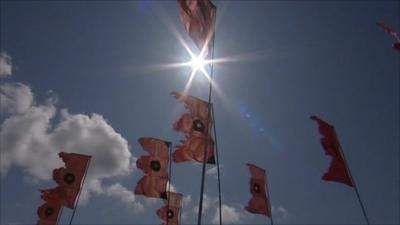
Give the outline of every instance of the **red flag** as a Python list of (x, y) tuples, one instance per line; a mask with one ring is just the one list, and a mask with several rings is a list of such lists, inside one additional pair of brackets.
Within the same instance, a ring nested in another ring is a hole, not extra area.
[(57, 187), (52, 189), (40, 190), (41, 194), (41, 198), (48, 203), (64, 205), (65, 193), (62, 187), (60, 186)]
[(64, 194), (65, 200), (64, 202), (65, 206), (72, 209), (75, 208), (75, 204), (76, 198), (81, 188), (81, 183), (86, 171), (87, 166), (91, 157), (91, 156), (73, 153), (68, 153), (61, 152), (59, 155), (65, 163), (65, 167), (63, 167), (53, 170), (53, 179), (56, 183), (60, 185)]
[(266, 193), (265, 170), (262, 169), (252, 164), (248, 163), (247, 164), (251, 174), (250, 185), (250, 191), (252, 195), (252, 197), (249, 201), (247, 206), (244, 208), (249, 212), (257, 214), (262, 214), (271, 217), (271, 211), (270, 207), (269, 198)]
[(321, 139), (321, 143), (324, 149), (326, 154), (331, 156), (332, 160), (329, 168), (327, 172), (323, 175), (322, 179), (324, 180), (338, 182), (346, 184), (352, 187), (355, 187), (350, 177), (348, 169), (341, 152), (340, 147), (339, 141), (338, 141), (334, 127), (329, 124), (316, 116), (311, 116), (311, 119), (317, 121), (319, 128), (319, 132), (324, 136)]
[(395, 44), (394, 42), (393, 47), (394, 48), (400, 51), (400, 38), (395, 30), (390, 27), (387, 25), (381, 22), (376, 22), (377, 26), (381, 27), (384, 31), (391, 35), (395, 40)]
[(216, 12), (216, 8), (210, 0), (177, 0), (181, 20), (186, 30), (199, 49), (203, 51), (205, 56), (208, 55), (209, 50), (213, 47), (213, 41), (214, 31)]
[(166, 193), (168, 178), (166, 178), (154, 176), (145, 175), (137, 184), (135, 188), (134, 193), (138, 195), (143, 195), (149, 197), (158, 198), (162, 198), (166, 199), (167, 198)]
[(163, 224), (179, 225), (179, 213), (181, 208), (182, 196), (180, 193), (168, 192), (168, 199), (164, 202), (167, 202), (165, 206), (159, 209), (158, 208), (157, 214), (160, 218), (166, 222), (166, 223)]
[(141, 145), (145, 151), (151, 154), (149, 155), (141, 156), (136, 162), (137, 168), (141, 169), (147, 174), (153, 176), (163, 177), (168, 178), (168, 173), (169, 151), (169, 144), (165, 141), (158, 139), (149, 137), (145, 137), (138, 140)]
[(39, 217), (39, 221), (38, 221), (37, 225), (56, 225), (58, 220), (59, 215), (62, 205), (54, 202), (46, 202), (38, 208), (37, 213)]
[(212, 124), (211, 114), (209, 116), (209, 104), (203, 100), (190, 96), (175, 92), (171, 92), (175, 98), (184, 103), (189, 112), (183, 114), (174, 124), (174, 131), (180, 131), (186, 134), (185, 140), (182, 140), (180, 145), (176, 146), (176, 150), (174, 153), (174, 162), (182, 162), (190, 160), (201, 162), (203, 162), (205, 145), (207, 144), (207, 163), (215, 164), (214, 155), (214, 142), (211, 136)]

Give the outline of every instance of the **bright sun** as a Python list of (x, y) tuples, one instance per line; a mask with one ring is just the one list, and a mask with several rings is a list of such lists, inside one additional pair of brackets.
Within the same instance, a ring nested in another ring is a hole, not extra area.
[(207, 64), (207, 62), (203, 57), (199, 56), (193, 56), (191, 61), (189, 63), (193, 70), (197, 71), (199, 70), (203, 70), (205, 65)]

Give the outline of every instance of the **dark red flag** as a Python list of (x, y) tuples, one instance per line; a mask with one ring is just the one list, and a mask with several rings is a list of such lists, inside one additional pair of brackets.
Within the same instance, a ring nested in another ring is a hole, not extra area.
[(209, 104), (203, 100), (190, 96), (175, 92), (171, 93), (175, 98), (184, 103), (189, 112), (183, 114), (174, 124), (174, 130), (182, 132), (186, 134), (185, 140), (182, 140), (180, 145), (175, 146), (174, 159), (175, 162), (182, 162), (190, 160), (201, 162), (203, 162), (205, 145), (207, 145), (207, 157), (206, 162), (208, 163), (215, 164), (214, 155), (214, 142), (211, 136), (212, 124), (212, 119), (210, 114), (209, 116)]
[(45, 201), (49, 203), (57, 204), (61, 204), (61, 205), (65, 204), (64, 201), (66, 199), (64, 190), (63, 189), (61, 186), (58, 186), (58, 187), (50, 189), (42, 190), (39, 191), (43, 194), (41, 194), (41, 198)]
[(136, 162), (137, 168), (141, 169), (147, 174), (151, 176), (156, 176), (161, 177), (168, 178), (168, 173), (169, 151), (169, 147), (167, 142), (159, 139), (148, 137), (143, 137), (138, 140), (141, 145), (145, 151), (146, 151), (151, 155), (145, 155), (140, 157)]
[(181, 208), (182, 196), (180, 193), (168, 192), (168, 197), (166, 201), (165, 202), (165, 206), (159, 209), (158, 208), (157, 214), (161, 219), (165, 221), (166, 222), (162, 224), (179, 225), (179, 213)]
[(216, 12), (216, 8), (210, 0), (177, 0), (181, 20), (186, 30), (199, 49), (203, 51), (206, 57), (213, 46), (213, 41), (214, 31)]
[(75, 204), (76, 198), (81, 188), (82, 179), (85, 175), (86, 170), (91, 156), (73, 153), (68, 153), (60, 152), (59, 155), (65, 163), (65, 167), (63, 167), (53, 170), (53, 179), (59, 186), (62, 190), (64, 194), (65, 200), (64, 202), (65, 206), (72, 209), (75, 208)]
[(395, 48), (395, 49), (400, 51), (400, 38), (396, 31), (387, 25), (381, 22), (376, 22), (377, 26), (381, 27), (383, 30), (389, 34), (395, 39), (395, 43), (393, 44), (393, 48)]
[(355, 187), (352, 181), (346, 164), (342, 155), (340, 144), (337, 138), (336, 133), (334, 127), (316, 116), (311, 116), (311, 119), (317, 122), (319, 126), (319, 131), (322, 135), (321, 142), (326, 154), (331, 156), (332, 160), (329, 168), (327, 172), (323, 175), (322, 179), (324, 180), (338, 182), (346, 184), (352, 187)]
[(258, 167), (252, 164), (248, 163), (247, 164), (247, 165), (251, 174), (250, 183), (250, 191), (252, 195), (252, 197), (249, 201), (247, 206), (244, 208), (249, 212), (257, 214), (262, 214), (271, 217), (271, 211), (270, 207), (269, 198), (266, 193), (265, 170)]
[(140, 179), (135, 188), (134, 193), (138, 195), (143, 195), (149, 197), (158, 198), (162, 198), (166, 199), (167, 198), (166, 194), (166, 190), (168, 181), (168, 178), (153, 176), (146, 175)]
[(62, 207), (61, 200), (57, 204), (57, 201), (53, 202), (47, 202), (42, 205), (38, 208), (37, 212), (39, 219), (37, 225), (56, 225), (58, 220), (59, 214)]

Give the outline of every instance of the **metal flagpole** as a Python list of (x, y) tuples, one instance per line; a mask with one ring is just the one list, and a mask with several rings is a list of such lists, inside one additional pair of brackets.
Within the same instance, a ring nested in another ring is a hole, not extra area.
[(221, 188), (220, 175), (219, 158), (218, 145), (216, 129), (215, 119), (215, 115), (214, 108), (213, 104), (211, 104), (212, 112), (212, 116), (214, 128), (214, 135), (216, 154), (217, 172), (218, 181), (219, 205), (219, 219), (220, 225), (222, 225), (222, 221), (221, 200)]
[(333, 129), (334, 131), (335, 138), (337, 141), (339, 153), (341, 154), (341, 158), (342, 157), (345, 164), (346, 170), (349, 175), (358, 199), (360, 205), (365, 219), (367, 224), (368, 225), (370, 224), (366, 212), (364, 205), (359, 194), (359, 192), (355, 182), (348, 166), (348, 164), (343, 151), (335, 130), (336, 129)]
[[(210, 79), (209, 91), (208, 104), (208, 116), (205, 134), (205, 142), (204, 153), (202, 169), (201, 187), (200, 194), (199, 206), (198, 215), (198, 225), (201, 225), (202, 210), (203, 202), (204, 184), (207, 155), (208, 139), (209, 123), (211, 111), (211, 100), (212, 92), (213, 72), (213, 67), (214, 63), (213, 62), (214, 56), (215, 36), (215, 24), (217, 13), (216, 15), (217, 10), (215, 10), (215, 15), (213, 23), (213, 28), (212, 45), (213, 43), (212, 50), (211, 60)], [(208, 44), (207, 41), (206, 44)]]
[(171, 161), (172, 149), (172, 143), (170, 142), (166, 142), (168, 143), (169, 151), (169, 169), (168, 176), (169, 174), (168, 182), (169, 180), (168, 185), (168, 191), (166, 195), (167, 197), (167, 221), (166, 225), (170, 224), (169, 223), (169, 213), (170, 207), (169, 209), (170, 199), (170, 194), (171, 178), (171, 163), (172, 165)]
[(79, 201), (80, 195), (82, 191), (86, 177), (88, 169), (90, 164), (91, 158), (89, 158), (88, 164), (86, 166), (85, 170), (85, 174), (82, 181), (82, 185), (78, 193), (77, 198), (76, 204), (73, 211), (69, 224), (70, 225), (71, 225), (76, 211), (77, 210)]
[(269, 208), (270, 213), (270, 217), (271, 225), (275, 224), (273, 223), (272, 212), (271, 201), (269, 190), (267, 175), (265, 172), (265, 178), (266, 182), (265, 186), (266, 184), (267, 196), (268, 196), (267, 201), (268, 201), (267, 204)]

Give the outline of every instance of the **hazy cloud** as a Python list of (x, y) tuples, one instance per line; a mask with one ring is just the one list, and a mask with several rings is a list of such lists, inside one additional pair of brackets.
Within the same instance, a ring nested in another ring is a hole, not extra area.
[(3, 52), (1, 52), (0, 55), (0, 78), (5, 78), (3, 77), (11, 76), (12, 72), (12, 67), (11, 58), (7, 53)]
[(33, 102), (33, 96), (30, 87), (26, 85), (19, 83), (5, 83), (0, 85), (0, 97), (1, 101), (0, 108), (0, 113), (17, 114), (21, 114), (26, 112), (31, 106)]

